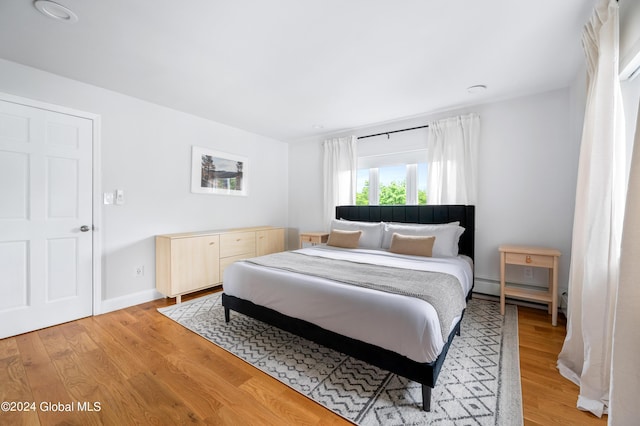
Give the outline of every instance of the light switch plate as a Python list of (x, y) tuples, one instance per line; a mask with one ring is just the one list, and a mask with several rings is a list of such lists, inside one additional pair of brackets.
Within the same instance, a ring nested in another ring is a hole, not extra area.
[(115, 203), (118, 205), (123, 205), (125, 201), (124, 198), (124, 191), (122, 190), (116, 190), (115, 195)]
[(103, 201), (105, 205), (108, 205), (113, 204), (114, 200), (114, 194), (110, 192), (105, 192), (103, 195)]

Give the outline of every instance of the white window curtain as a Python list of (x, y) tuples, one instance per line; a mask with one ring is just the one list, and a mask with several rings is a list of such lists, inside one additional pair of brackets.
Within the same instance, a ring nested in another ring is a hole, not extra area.
[(476, 204), (477, 192), (477, 155), (480, 121), (478, 114), (468, 115), (449, 118), (429, 123), (428, 131), (427, 152), (428, 175), (427, 204)]
[(619, 277), (620, 249), (626, 192), (625, 171), (625, 126), (621, 92), (618, 74), (618, 32), (619, 24), (617, 0), (600, 0), (583, 33), (583, 43), (587, 59), (588, 82), (586, 107), (579, 161), (568, 293), (568, 314), (567, 335), (557, 363), (560, 373), (580, 387), (577, 407), (599, 416), (606, 412), (608, 407), (614, 318)]
[(611, 375), (609, 424), (615, 426), (637, 424), (640, 418), (640, 405), (638, 399), (640, 392), (640, 369), (638, 362), (640, 351), (640, 261), (640, 192), (640, 108), (639, 108), (634, 145), (630, 169), (628, 193), (627, 193), (621, 252), (620, 271), (614, 324)]
[(344, 205), (355, 204), (356, 183), (357, 171), (357, 138), (354, 136), (343, 138), (336, 138), (323, 141), (324, 189), (324, 221), (328, 230), (331, 222), (335, 215), (335, 207), (338, 205)]

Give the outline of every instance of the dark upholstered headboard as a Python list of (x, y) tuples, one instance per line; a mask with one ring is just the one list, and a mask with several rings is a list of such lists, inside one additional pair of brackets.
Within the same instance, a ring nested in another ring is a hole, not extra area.
[(441, 205), (377, 206), (358, 206), (349, 205), (336, 207), (336, 219), (371, 222), (396, 222), (405, 223), (436, 224), (457, 221), (466, 229), (459, 241), (459, 253), (466, 255), (474, 259), (475, 215), (475, 206), (461, 205)]

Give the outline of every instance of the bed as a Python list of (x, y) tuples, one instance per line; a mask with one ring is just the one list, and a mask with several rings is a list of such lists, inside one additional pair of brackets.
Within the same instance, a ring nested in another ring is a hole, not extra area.
[[(439, 206), (337, 206), (336, 219), (345, 224), (396, 224), (398, 229), (404, 229), (405, 224), (448, 224), (456, 222), (465, 230), (459, 237), (457, 251), (459, 255), (451, 258), (434, 258), (432, 262), (416, 262), (415, 256), (392, 254), (366, 246), (347, 250), (330, 247), (310, 247), (287, 255), (295, 259), (322, 258), (317, 262), (356, 262), (373, 262), (379, 268), (393, 267), (394, 274), (398, 273), (398, 268), (430, 270), (431, 266), (419, 266), (434, 263), (434, 270), (456, 277), (461, 287), (462, 309), (441, 321), (433, 320), (435, 313), (428, 302), (401, 294), (391, 294), (372, 288), (363, 288), (335, 282), (332, 276), (310, 276), (295, 270), (272, 268), (267, 257), (233, 263), (225, 272), (222, 301), (225, 311), (225, 321), (230, 321), (230, 310), (239, 312), (415, 381), (422, 385), (423, 410), (430, 411), (431, 393), (453, 338), (459, 333), (465, 304), (471, 297), (473, 285), (473, 272), (475, 217), (475, 206), (443, 205)], [(333, 274), (342, 274), (338, 267), (334, 268)], [(416, 313), (427, 318), (415, 318)], [(440, 327), (438, 335), (434, 328)]]

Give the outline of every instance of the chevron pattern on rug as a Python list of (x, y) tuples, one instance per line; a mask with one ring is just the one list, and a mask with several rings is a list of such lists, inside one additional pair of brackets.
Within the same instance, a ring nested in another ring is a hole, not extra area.
[(469, 302), (462, 325), (461, 336), (455, 337), (432, 394), (431, 412), (421, 411), (421, 384), (396, 375), (233, 311), (229, 324), (225, 323), (220, 292), (188, 302), (158, 309), (163, 314), (352, 422), (362, 425), (408, 425), (412, 424), (475, 425), (523, 424), (517, 337), (517, 313), (515, 305), (507, 305), (507, 314), (501, 317), (498, 303), (474, 298)]

